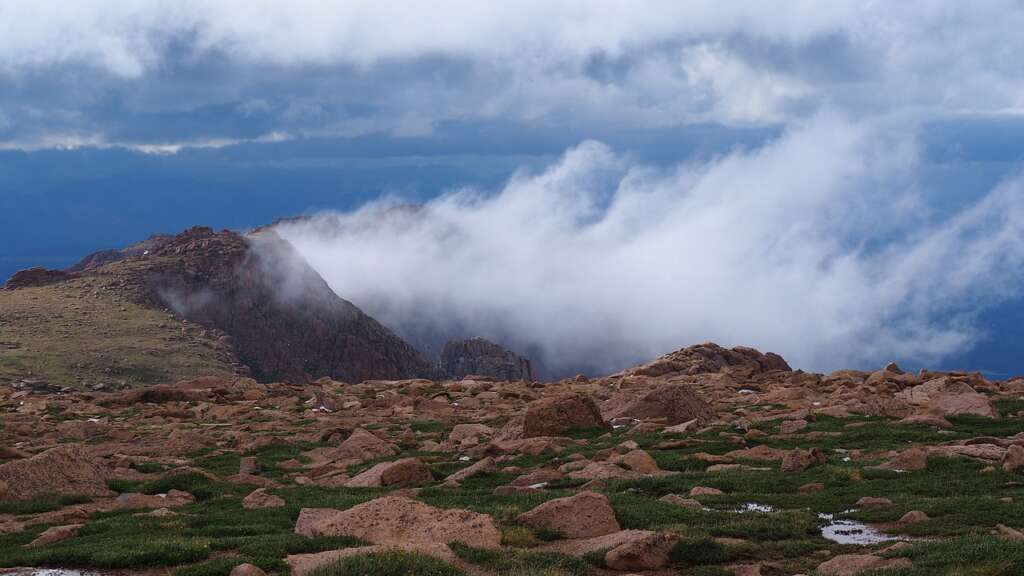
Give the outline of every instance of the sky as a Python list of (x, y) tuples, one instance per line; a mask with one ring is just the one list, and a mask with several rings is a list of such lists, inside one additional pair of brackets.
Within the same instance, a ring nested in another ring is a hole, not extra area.
[(529, 354), (553, 373), (611, 371), (686, 345), (711, 340), (772, 350), (805, 369), (876, 368), (886, 361), (1024, 375), (1024, 182), (1021, 170), (1024, 153), (1024, 6), (1017, 2), (663, 2), (585, 1), (493, 3), (446, 1), (427, 3), (228, 0), (34, 3), (0, 0), (0, 277), (30, 265), (65, 266), (92, 251), (199, 224), (242, 229), (301, 214), (313, 220), (279, 228), (337, 291), (430, 353), (441, 338), (485, 335)]

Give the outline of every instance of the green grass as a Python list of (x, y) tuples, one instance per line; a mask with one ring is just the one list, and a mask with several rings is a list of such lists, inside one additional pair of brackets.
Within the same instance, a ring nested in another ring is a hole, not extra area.
[(393, 551), (355, 556), (342, 559), (335, 563), (317, 569), (311, 572), (309, 576), (465, 576), (464, 572), (455, 567), (435, 558), (423, 554)]
[(514, 550), (494, 550), (474, 548), (454, 542), (451, 547), (458, 557), (465, 561), (485, 568), (501, 576), (518, 576), (534, 574), (548, 576), (586, 576), (589, 571), (589, 563), (583, 559), (555, 553)]
[(22, 515), (37, 514), (57, 510), (66, 506), (88, 502), (92, 499), (86, 496), (82, 496), (58, 494), (45, 494), (28, 501), (12, 502), (8, 502), (0, 503), (0, 513), (9, 514)]
[(301, 506), (326, 506), (344, 508), (374, 497), (375, 493), (368, 491), (361, 494), (320, 489), (292, 488), (279, 491), (290, 503), (282, 508), (247, 510), (241, 507), (241, 493), (249, 490), (214, 482), (210, 488), (215, 495), (204, 500), (174, 509), (179, 515), (159, 518), (118, 511), (97, 514), (80, 531), (77, 537), (42, 548), (21, 548), (44, 528), (36, 527), (22, 534), (0, 537), (0, 567), (25, 565), (106, 568), (134, 568), (189, 565), (210, 560), (188, 569), (217, 571), (224, 566), (214, 560), (225, 554), (273, 571), (286, 570), (282, 559), (289, 554), (316, 552), (365, 544), (352, 537), (308, 538), (292, 533)]
[(901, 550), (894, 551), (888, 556), (909, 558), (913, 563), (913, 568), (890, 572), (888, 576), (1013, 576), (1024, 574), (1024, 542), (1001, 539), (989, 536), (977, 535), (936, 542), (922, 542)]

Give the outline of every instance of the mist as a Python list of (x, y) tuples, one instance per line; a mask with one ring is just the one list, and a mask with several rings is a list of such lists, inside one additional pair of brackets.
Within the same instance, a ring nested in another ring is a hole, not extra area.
[(542, 171), (519, 171), (498, 190), (456, 189), (421, 206), (409, 207), (398, 197), (377, 200), (349, 213), (324, 213), (276, 227), (340, 295), (429, 353), (451, 337), (484, 336), (530, 356), (550, 375), (612, 372), (689, 344), (713, 340), (724, 345), (748, 345), (782, 354), (793, 366), (822, 372), (843, 367), (876, 367), (890, 360), (929, 364), (976, 345), (983, 336), (974, 322), (981, 310), (1018, 295), (1024, 248), (1024, 198), (1020, 178), (1013, 177), (953, 212), (935, 212), (919, 182), (920, 157), (913, 124), (898, 121), (854, 122), (837, 115), (823, 114), (792, 124), (782, 136), (755, 150), (739, 150), (703, 162), (682, 161), (670, 169), (642, 165), (599, 142), (583, 141)]

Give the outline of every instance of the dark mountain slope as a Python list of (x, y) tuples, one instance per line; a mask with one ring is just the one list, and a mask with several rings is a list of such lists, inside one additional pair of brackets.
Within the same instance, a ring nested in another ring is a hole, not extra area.
[[(92, 279), (125, 300), (148, 309), (170, 309), (176, 319), (200, 325), (209, 330), (219, 346), (226, 347), (259, 379), (304, 382), (324, 376), (347, 381), (431, 376), (435, 369), (419, 352), (349, 302), (337, 296), (286, 242), (268, 230), (247, 237), (231, 231), (216, 232), (208, 228), (193, 228), (173, 237), (159, 237), (123, 250), (92, 255), (62, 274), (16, 274), (5, 293), (41, 283), (56, 287), (64, 283)], [(68, 334), (73, 339), (90, 339), (90, 334)]]

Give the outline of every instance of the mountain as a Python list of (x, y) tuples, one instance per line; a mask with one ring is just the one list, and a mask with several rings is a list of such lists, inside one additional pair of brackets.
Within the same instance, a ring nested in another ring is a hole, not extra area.
[[(158, 236), (127, 248), (95, 253), (65, 271), (33, 269), (16, 273), (0, 293), (0, 378), (42, 378), (69, 385), (102, 383), (133, 384), (164, 382), (205, 373), (240, 372), (264, 381), (306, 382), (324, 377), (350, 382), (432, 376), (436, 368), (423, 355), (351, 303), (337, 296), (288, 243), (268, 229), (249, 235), (196, 227), (175, 236)], [(176, 361), (148, 362), (148, 358), (174, 356)]]

